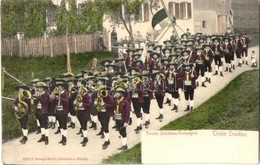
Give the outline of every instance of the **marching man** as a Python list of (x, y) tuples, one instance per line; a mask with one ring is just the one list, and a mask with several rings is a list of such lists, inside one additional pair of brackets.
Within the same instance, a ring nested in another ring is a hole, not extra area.
[(115, 115), (116, 125), (119, 131), (119, 133), (121, 137), (122, 141), (122, 146), (117, 150), (125, 150), (128, 148), (127, 143), (127, 136), (126, 127), (127, 127), (130, 114), (130, 105), (125, 96), (126, 91), (124, 89), (120, 88), (116, 89), (114, 97), (115, 99), (115, 106), (114, 111)]
[(183, 81), (183, 86), (184, 94), (187, 106), (187, 108), (183, 111), (192, 111), (194, 106), (194, 91), (196, 88), (196, 84), (195, 82), (198, 77), (196, 70), (192, 69), (193, 65), (194, 64), (184, 64), (183, 66), (184, 70), (179, 74), (179, 76)]
[(27, 124), (28, 122), (28, 118), (31, 113), (31, 97), (30, 88), (27, 86), (16, 86), (15, 89), (19, 92), (18, 95), (18, 96), (13, 103), (13, 107), (15, 111), (16, 115), (17, 119), (18, 118), (20, 125), (22, 129), (23, 137), (20, 141), (23, 144), (25, 144), (28, 139), (27, 137), (28, 133), (28, 128)]
[(47, 91), (48, 90), (48, 86), (44, 83), (42, 82), (38, 82), (37, 85), (37, 87), (40, 93), (40, 95), (36, 98), (38, 101), (37, 109), (39, 109), (40, 113), (40, 124), (42, 137), (36, 142), (45, 142), (45, 145), (47, 145), (49, 141), (48, 138), (49, 133), (48, 124), (49, 105), (50, 97)]

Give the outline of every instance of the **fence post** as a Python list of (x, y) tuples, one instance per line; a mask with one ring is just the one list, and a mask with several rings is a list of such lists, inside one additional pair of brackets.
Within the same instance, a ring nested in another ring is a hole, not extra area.
[(2, 83), (1, 81), (2, 84), (2, 88), (1, 86), (2, 89), (2, 93), (4, 91), (4, 87), (5, 77), (5, 67), (3, 67), (2, 78)]

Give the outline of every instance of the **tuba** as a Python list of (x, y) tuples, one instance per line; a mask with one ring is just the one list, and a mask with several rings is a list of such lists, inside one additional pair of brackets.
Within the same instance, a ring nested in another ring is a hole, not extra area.
[(26, 102), (22, 100), (27, 99), (31, 99), (32, 96), (31, 95), (30, 91), (26, 90), (23, 90), (19, 93), (18, 98), (18, 109), (15, 114), (18, 119), (22, 118), (27, 112), (28, 110), (28, 106)]

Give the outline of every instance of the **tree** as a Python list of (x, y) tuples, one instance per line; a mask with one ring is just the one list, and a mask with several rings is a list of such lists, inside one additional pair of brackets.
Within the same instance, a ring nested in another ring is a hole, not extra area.
[[(132, 23), (140, 18), (141, 10), (141, 6), (143, 2), (143, 0), (104, 0), (103, 2), (103, 6), (105, 7), (104, 11), (106, 15), (108, 15), (113, 22), (114, 22), (119, 19), (120, 22), (122, 22), (130, 37), (130, 42), (133, 48), (135, 47), (133, 35)], [(123, 8), (124, 10), (121, 9)]]

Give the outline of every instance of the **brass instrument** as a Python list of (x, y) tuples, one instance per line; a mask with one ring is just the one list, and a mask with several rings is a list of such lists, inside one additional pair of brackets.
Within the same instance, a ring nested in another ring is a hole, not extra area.
[(83, 97), (87, 91), (87, 88), (86, 88), (82, 86), (80, 86), (78, 96), (77, 94), (75, 106), (75, 111), (78, 111), (80, 107), (80, 103), (82, 103)]
[(32, 96), (31, 95), (30, 91), (26, 90), (23, 90), (19, 92), (18, 99), (19, 103), (18, 101), (18, 109), (15, 114), (18, 119), (22, 118), (27, 112), (28, 110), (28, 106), (26, 102), (22, 100), (27, 99), (31, 99)]

